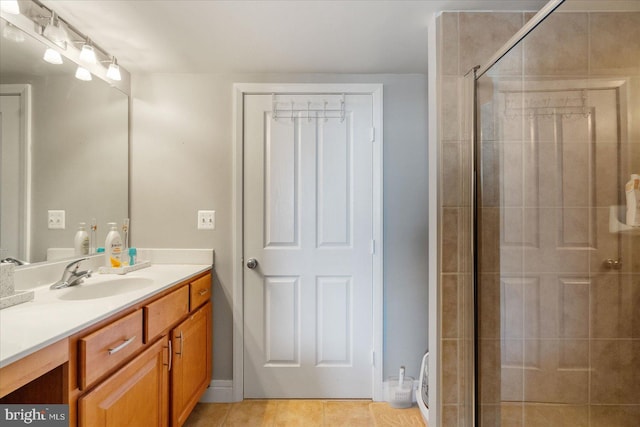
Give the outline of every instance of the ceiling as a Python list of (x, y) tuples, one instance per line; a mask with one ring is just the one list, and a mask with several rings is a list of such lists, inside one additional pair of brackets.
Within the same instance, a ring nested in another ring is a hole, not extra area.
[(120, 64), (133, 73), (415, 73), (427, 73), (427, 24), (434, 13), (443, 10), (538, 10), (547, 0), (424, 0), (420, 1), (356, 0), (258, 0), (254, 1), (232, 0), (43, 0), (44, 4), (54, 9), (65, 19), (92, 38), (96, 43), (117, 57)]

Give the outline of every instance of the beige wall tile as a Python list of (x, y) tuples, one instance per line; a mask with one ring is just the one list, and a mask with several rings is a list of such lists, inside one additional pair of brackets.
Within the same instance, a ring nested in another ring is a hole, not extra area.
[(458, 67), (458, 53), (459, 47), (458, 24), (458, 12), (443, 12), (440, 18), (441, 26), (441, 41), (442, 45), (441, 49), (442, 55), (441, 62), (442, 66), (441, 71), (444, 75), (459, 75), (461, 74)]
[(527, 427), (571, 426), (572, 427), (589, 427), (589, 406), (585, 405), (555, 405), (541, 403), (543, 404), (524, 404), (524, 422)]
[(480, 348), (479, 365), (479, 385), (481, 392), (480, 400), (482, 404), (499, 404), (501, 401), (501, 343), (499, 339), (481, 339), (479, 343)]
[(501, 427), (519, 427), (524, 426), (524, 420), (523, 405), (520, 403), (506, 402), (501, 405), (500, 409), (501, 413), (500, 412)]
[(501, 402), (519, 402), (523, 400), (524, 395), (523, 370), (522, 366), (518, 367), (511, 366), (509, 367), (503, 365), (501, 375)]
[(501, 314), (501, 308), (499, 303), (500, 299), (500, 294), (501, 284), (499, 274), (481, 274), (477, 285), (479, 306), (478, 308), (480, 321), (480, 338), (499, 339), (502, 333)]
[[(621, 190), (623, 184), (618, 182), (618, 177), (620, 172), (617, 167), (618, 163), (618, 157), (621, 153), (623, 158), (627, 156), (621, 151), (621, 147), (616, 143), (602, 143), (598, 142), (596, 146), (595, 159), (595, 197), (594, 206), (607, 207), (611, 205), (618, 205), (619, 198)], [(629, 178), (626, 173), (623, 177)], [(626, 143), (623, 147), (629, 147)]]
[(482, 208), (479, 213), (479, 221), (478, 225), (481, 240), (480, 241), (479, 255), (481, 270), (486, 273), (496, 272), (500, 272), (500, 215), (499, 208)]
[(442, 391), (442, 400), (443, 404), (455, 404), (459, 403), (459, 391), (458, 374), (459, 370), (458, 361), (458, 340), (442, 340), (442, 382), (443, 386)]
[(625, 274), (621, 275), (613, 271), (596, 276), (592, 287), (591, 312), (591, 333), (593, 338), (640, 338), (640, 293), (640, 285), (637, 274), (634, 281), (634, 276)]
[(590, 14), (590, 57), (592, 74), (640, 74), (640, 12), (597, 12)]
[(640, 405), (628, 405), (624, 406), (608, 405), (591, 405), (590, 409), (591, 425), (596, 426), (634, 427), (638, 427), (638, 420), (640, 420)]
[(592, 360), (591, 393), (591, 402), (597, 404), (640, 404), (640, 340), (599, 340), (592, 340), (591, 356)]
[(459, 221), (459, 213), (457, 208), (442, 208), (442, 273), (453, 273), (458, 272), (458, 261), (459, 241), (458, 237)]
[[(483, 141), (481, 148), (482, 161), (483, 165), (482, 170), (482, 205), (486, 207), (494, 207), (499, 206), (502, 189), (500, 185), (501, 180), (500, 159), (500, 145), (494, 141)], [(505, 197), (508, 195), (503, 192)]]
[(459, 141), (461, 132), (460, 102), (461, 98), (461, 77), (455, 76), (443, 76), (441, 79), (441, 104), (442, 108), (440, 118), (440, 133), (441, 141)]
[(458, 314), (460, 309), (459, 298), (459, 286), (458, 275), (442, 275), (442, 338), (459, 338), (459, 327)]
[(446, 142), (442, 144), (441, 157), (442, 155), (441, 166), (442, 174), (440, 183), (442, 195), (441, 193), (442, 206), (449, 207), (458, 207), (462, 202), (462, 192), (461, 181), (462, 177), (461, 162), (461, 144), (458, 142)]
[[(482, 65), (523, 26), (523, 13), (475, 13), (461, 12), (459, 16), (460, 58), (460, 72), (465, 73), (476, 65)], [(518, 56), (514, 54), (501, 63), (501, 74), (519, 74), (521, 70), (521, 62)]]
[(501, 421), (500, 416), (501, 412), (499, 404), (480, 404), (480, 417), (482, 426), (493, 427), (501, 427)]
[(524, 375), (525, 400), (532, 402), (565, 403), (572, 404), (587, 404), (589, 400), (589, 370), (569, 370), (561, 369), (560, 362), (560, 341), (556, 339), (551, 340), (527, 340), (527, 348), (538, 347), (534, 350), (539, 353), (539, 361), (535, 369), (526, 369)]
[(585, 75), (588, 71), (588, 13), (557, 13), (551, 15), (537, 27), (535, 31), (529, 34), (524, 42), (524, 75)]

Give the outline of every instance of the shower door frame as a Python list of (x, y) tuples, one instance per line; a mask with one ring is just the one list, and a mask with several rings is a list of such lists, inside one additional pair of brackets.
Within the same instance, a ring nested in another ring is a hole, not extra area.
[(473, 398), (471, 402), (473, 415), (471, 422), (471, 426), (481, 426), (480, 417), (480, 399), (478, 375), (480, 371), (479, 360), (479, 319), (477, 307), (479, 303), (478, 298), (478, 279), (480, 272), (478, 255), (479, 233), (478, 220), (479, 202), (483, 185), (482, 178), (480, 136), (476, 102), (478, 98), (478, 80), (513, 48), (559, 7), (563, 4), (565, 0), (551, 0), (537, 13), (515, 34), (483, 65), (472, 68), (466, 75), (472, 74), (474, 82), (469, 108), (465, 114), (471, 120), (472, 128), (470, 154), (473, 167), (469, 177), (470, 194), (472, 210), (471, 227), (472, 273), (473, 312), (472, 317), (474, 321), (473, 342), (473, 380), (471, 386), (473, 390)]

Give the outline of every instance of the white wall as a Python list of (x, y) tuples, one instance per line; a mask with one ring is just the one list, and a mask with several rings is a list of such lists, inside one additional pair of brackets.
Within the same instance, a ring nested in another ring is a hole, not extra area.
[[(281, 75), (233, 74), (155, 74), (132, 76), (131, 207), (133, 244), (140, 247), (214, 248), (216, 252), (216, 277), (214, 281), (214, 379), (232, 379), (232, 229), (232, 105), (232, 83), (382, 83), (384, 87), (384, 245), (385, 349), (384, 376), (393, 375), (401, 364), (407, 366), (407, 375), (417, 376), (421, 357), (427, 346), (427, 223), (427, 115), (426, 75), (337, 75), (285, 74)], [(196, 212), (199, 208), (216, 210), (216, 231), (196, 230)]]

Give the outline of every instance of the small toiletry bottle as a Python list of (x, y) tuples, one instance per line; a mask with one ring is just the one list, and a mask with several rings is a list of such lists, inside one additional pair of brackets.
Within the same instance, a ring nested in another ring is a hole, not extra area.
[(90, 228), (90, 246), (89, 253), (91, 254), (96, 253), (97, 237), (97, 223), (95, 218), (92, 218), (92, 220)]
[(627, 206), (626, 213), (626, 222), (628, 226), (640, 227), (640, 175), (632, 173), (630, 181), (626, 183), (625, 188)]
[(75, 235), (74, 242), (74, 247), (75, 255), (78, 256), (87, 255), (89, 252), (89, 236), (86, 230), (86, 223), (81, 222)]
[(123, 251), (125, 254), (129, 247), (129, 241), (128, 237), (129, 231), (129, 218), (125, 218), (123, 222), (122, 230), (123, 234)]
[(106, 237), (105, 246), (105, 251), (106, 259), (105, 263), (107, 267), (113, 267), (118, 268), (122, 266), (122, 240), (118, 232), (116, 223), (108, 223), (110, 230)]
[(128, 249), (129, 260), (129, 264), (130, 266), (135, 265), (136, 261), (137, 253), (137, 249), (132, 247)]

